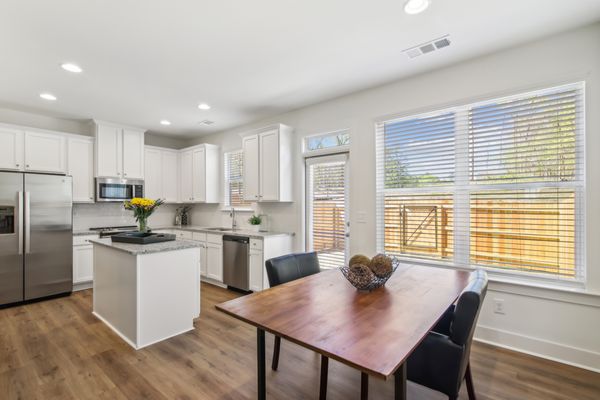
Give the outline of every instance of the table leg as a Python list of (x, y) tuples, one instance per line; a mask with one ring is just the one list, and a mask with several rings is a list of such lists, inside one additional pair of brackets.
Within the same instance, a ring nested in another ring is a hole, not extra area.
[(361, 400), (367, 400), (368, 398), (368, 391), (369, 377), (367, 373), (361, 372)]
[(406, 363), (403, 363), (397, 370), (394, 375), (395, 377), (395, 400), (407, 400), (407, 372)]
[(258, 400), (266, 400), (266, 383), (265, 360), (265, 332), (263, 329), (257, 328), (257, 375), (258, 383), (257, 381), (258, 391)]

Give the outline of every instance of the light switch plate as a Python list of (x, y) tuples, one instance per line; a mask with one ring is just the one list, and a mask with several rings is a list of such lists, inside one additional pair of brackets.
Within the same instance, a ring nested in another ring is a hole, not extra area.
[(363, 224), (367, 222), (366, 219), (366, 212), (357, 212), (356, 222), (359, 223), (363, 223)]

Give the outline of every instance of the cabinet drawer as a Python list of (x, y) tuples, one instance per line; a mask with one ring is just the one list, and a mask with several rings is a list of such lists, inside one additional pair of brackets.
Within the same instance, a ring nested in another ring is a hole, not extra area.
[(250, 239), (250, 249), (258, 250), (262, 250), (263, 248), (263, 241), (260, 239)]
[(99, 235), (80, 235), (76, 236), (73, 236), (73, 246), (85, 245), (89, 245), (90, 244), (89, 240), (96, 239), (98, 239)]
[(192, 234), (192, 238), (194, 241), (198, 241), (205, 242), (207, 239), (207, 234), (202, 232), (193, 232)]
[(189, 231), (177, 230), (175, 232), (177, 238), (189, 240), (192, 240), (193, 238), (192, 232)]
[(214, 234), (208, 233), (206, 235), (206, 240), (208, 243), (221, 244), (222, 244), (222, 235), (218, 234)]

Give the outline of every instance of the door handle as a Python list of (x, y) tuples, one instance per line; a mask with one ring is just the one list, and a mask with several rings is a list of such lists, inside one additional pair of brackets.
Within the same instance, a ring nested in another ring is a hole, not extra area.
[(23, 207), (24, 206), (23, 199), (23, 192), (19, 190), (18, 195), (18, 253), (19, 255), (23, 254), (23, 220), (24, 216)]
[(25, 204), (24, 211), (25, 217), (24, 215), (25, 223), (25, 254), (29, 254), (30, 252), (30, 193), (25, 191), (24, 196), (24, 200)]

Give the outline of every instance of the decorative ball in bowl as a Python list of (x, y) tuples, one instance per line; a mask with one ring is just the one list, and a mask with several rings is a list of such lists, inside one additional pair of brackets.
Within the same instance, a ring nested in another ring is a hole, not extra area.
[(371, 291), (384, 285), (389, 278), (393, 275), (399, 264), (399, 260), (382, 254), (378, 254), (371, 259), (363, 255), (356, 255), (351, 258), (348, 266), (341, 267), (340, 269), (345, 278), (357, 289), (361, 291)]

